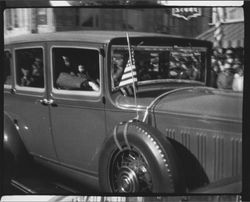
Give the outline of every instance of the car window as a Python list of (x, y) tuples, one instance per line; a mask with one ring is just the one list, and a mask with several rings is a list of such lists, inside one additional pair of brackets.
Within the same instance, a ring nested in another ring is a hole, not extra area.
[[(205, 57), (206, 49), (201, 47), (182, 47), (148, 46), (141, 46), (133, 48), (133, 58), (135, 65), (135, 69), (137, 76), (138, 82), (142, 84), (144, 83), (163, 82), (167, 80), (182, 80), (198, 82), (205, 82), (205, 67), (201, 64), (205, 64)], [(124, 70), (128, 63), (129, 56), (127, 46), (119, 46), (113, 45), (111, 55), (112, 53), (112, 67), (111, 72), (113, 89), (118, 88), (121, 82), (121, 79), (124, 73)]]
[(11, 73), (11, 55), (10, 51), (4, 51), (4, 85), (7, 86), (11, 85), (12, 76)]
[(75, 48), (57, 47), (52, 47), (53, 75), (53, 88), (58, 90), (71, 91), (77, 91), (98, 92), (100, 89), (99, 58), (99, 51), (91, 49)]
[(32, 88), (44, 88), (44, 77), (43, 56), (43, 49), (41, 48), (27, 48), (23, 49), (19, 49), (15, 50), (16, 70), (16, 82), (18, 86)]

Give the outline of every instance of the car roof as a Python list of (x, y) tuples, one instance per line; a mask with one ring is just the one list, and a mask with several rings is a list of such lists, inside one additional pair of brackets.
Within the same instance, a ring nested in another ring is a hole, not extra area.
[[(28, 34), (10, 37), (5, 37), (4, 41), (5, 45), (17, 43), (35, 42), (48, 41), (79, 41), (101, 43), (109, 43), (110, 41), (111, 40), (115, 38), (126, 37), (126, 31), (64, 31), (62, 32), (46, 33), (32, 34)], [(170, 35), (157, 33), (137, 32), (132, 31), (134, 32), (128, 32), (129, 36), (134, 37), (153, 37), (157, 36), (161, 37), (182, 38), (184, 37), (182, 37), (174, 35)]]

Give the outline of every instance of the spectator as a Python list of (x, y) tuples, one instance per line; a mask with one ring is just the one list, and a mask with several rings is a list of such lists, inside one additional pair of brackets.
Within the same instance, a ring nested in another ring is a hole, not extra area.
[(211, 86), (216, 87), (224, 89), (232, 89), (236, 91), (243, 91), (243, 75), (242, 60), (238, 54), (238, 57), (233, 49), (228, 49), (223, 53), (225, 53), (223, 56), (222, 52), (223, 54), (222, 48), (219, 52), (214, 50), (211, 59), (211, 64), (212, 68), (211, 75)]
[(33, 78), (31, 76), (30, 71), (29, 69), (21, 68), (22, 75), (21, 82), (21, 86), (31, 86), (29, 85), (33, 82)]
[(217, 82), (217, 87), (221, 89), (232, 89), (232, 85), (234, 77), (234, 75), (231, 68), (225, 68), (225, 69), (221, 71), (218, 75)]
[(234, 55), (232, 50), (230, 49), (228, 49), (225, 53), (225, 62), (231, 65), (232, 67), (234, 60)]
[(235, 72), (233, 81), (232, 85), (232, 88), (234, 91), (243, 92), (243, 68), (239, 66), (236, 70), (236, 74)]
[(221, 71), (222, 68), (221, 67), (222, 65), (220, 61), (216, 60), (214, 56), (212, 54), (211, 61), (211, 86), (215, 88), (217, 88), (217, 81), (218, 75)]

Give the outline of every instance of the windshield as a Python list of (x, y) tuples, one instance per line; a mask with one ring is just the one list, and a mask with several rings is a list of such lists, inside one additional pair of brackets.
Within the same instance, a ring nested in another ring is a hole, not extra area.
[[(134, 51), (133, 58), (136, 69), (135, 69), (138, 81), (138, 84), (160, 83), (165, 82), (170, 80), (187, 81), (205, 82), (206, 48), (204, 47), (179, 47), (175, 46), (171, 47), (161, 46), (153, 47), (155, 46), (141, 46), (139, 47), (132, 47)], [(122, 46), (114, 45), (111, 50), (112, 62), (112, 67), (111, 72), (113, 89), (119, 88), (119, 84), (124, 73), (124, 69), (128, 63), (129, 54), (127, 46)]]

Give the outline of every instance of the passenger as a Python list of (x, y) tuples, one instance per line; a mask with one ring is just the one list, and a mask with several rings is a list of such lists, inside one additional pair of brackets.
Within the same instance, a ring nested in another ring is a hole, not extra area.
[(23, 86), (31, 86), (29, 85), (33, 82), (33, 78), (31, 76), (30, 71), (29, 69), (21, 68), (21, 70), (22, 76), (20, 85)]
[(32, 65), (32, 75), (33, 81), (31, 85), (31, 86), (36, 87), (42, 87), (44, 86), (43, 73), (43, 67), (42, 62), (39, 58), (35, 58), (34, 63)]
[(56, 88), (60, 89), (69, 90), (80, 89), (80, 85), (81, 83), (79, 79), (76, 82), (77, 77), (72, 65), (68, 56), (60, 56), (57, 61), (56, 76), (56, 80), (55, 84)]
[(199, 72), (198, 68), (196, 68), (195, 64), (191, 64), (188, 70), (189, 72), (189, 79), (192, 80), (198, 80), (200, 76), (200, 72)]
[(72, 75), (76, 75), (76, 71), (74, 70), (69, 58), (70, 57), (64, 56), (62, 56), (63, 62), (64, 62), (64, 66), (62, 70), (62, 72), (68, 73)]
[(89, 79), (90, 78), (89, 74), (86, 70), (85, 66), (84, 66), (80, 64), (79, 66), (78, 64), (78, 71), (77, 76), (83, 78)]
[(78, 71), (77, 76), (83, 79), (83, 81), (81, 85), (81, 89), (82, 88), (86, 90), (90, 90), (99, 91), (99, 87), (94, 80), (90, 77), (88, 72), (87, 72), (85, 67), (82, 65), (78, 65)]
[(151, 78), (150, 74), (148, 70), (148, 66), (144, 60), (144, 58), (140, 60), (139, 59), (137, 66), (136, 64), (138, 75), (138, 79), (139, 81), (143, 81), (150, 80)]
[(148, 70), (150, 73), (151, 79), (156, 79), (160, 76), (159, 73), (159, 53), (150, 53), (150, 63), (148, 69)]

